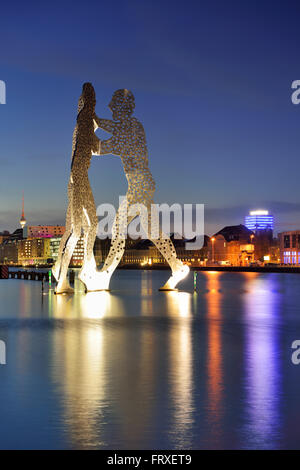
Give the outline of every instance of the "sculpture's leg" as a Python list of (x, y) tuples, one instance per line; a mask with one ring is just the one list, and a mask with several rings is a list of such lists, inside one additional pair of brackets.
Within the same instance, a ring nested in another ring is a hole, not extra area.
[(103, 290), (108, 290), (111, 277), (121, 260), (125, 250), (125, 237), (122, 238), (120, 232), (120, 220), (122, 216), (122, 205), (116, 215), (113, 226), (112, 231), (112, 237), (110, 249), (101, 271), (99, 281), (99, 287)]
[(66, 243), (61, 262), (61, 269), (59, 277), (57, 286), (55, 292), (56, 294), (65, 293), (72, 293), (73, 291), (67, 279), (67, 273), (69, 264), (74, 250), (76, 246), (78, 240), (81, 234), (77, 231), (72, 233)]
[(97, 274), (96, 263), (93, 250), (96, 237), (98, 220), (96, 214), (96, 208), (90, 208), (89, 213), (85, 209), (83, 209), (86, 222), (84, 226), (84, 262), (81, 270), (78, 277), (81, 281), (85, 284), (87, 291), (92, 291), (99, 290), (98, 285), (98, 277), (95, 275)]
[(66, 229), (61, 239), (59, 248), (58, 257), (53, 267), (52, 268), (52, 273), (57, 281), (59, 281), (58, 280), (60, 276), (61, 264), (62, 257), (66, 246), (67, 241), (71, 235), (72, 231), (71, 222), (71, 214), (70, 206), (68, 206), (66, 220)]
[(172, 271), (172, 275), (166, 283), (160, 290), (175, 290), (177, 284), (189, 274), (189, 267), (183, 264), (177, 257), (175, 248), (170, 238), (163, 234), (159, 227), (159, 217), (158, 212), (154, 205), (153, 200), (147, 202), (147, 213), (141, 213), (141, 222), (144, 230), (148, 235), (149, 238), (155, 245), (170, 266)]
[(127, 212), (127, 201), (124, 201), (121, 205), (116, 215), (113, 226), (112, 231), (112, 237), (110, 249), (107, 257), (101, 270), (99, 278), (99, 285), (102, 290), (108, 290), (111, 277), (121, 260), (125, 250), (125, 229), (128, 225), (136, 216), (135, 215), (128, 217)]

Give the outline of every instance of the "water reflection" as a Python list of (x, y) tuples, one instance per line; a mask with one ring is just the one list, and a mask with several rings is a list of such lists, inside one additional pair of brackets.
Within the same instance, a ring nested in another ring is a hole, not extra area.
[(152, 313), (153, 313), (153, 300), (152, 279), (151, 272), (149, 271), (143, 271), (141, 275), (141, 314), (144, 315), (148, 315)]
[(212, 438), (216, 440), (220, 439), (221, 422), (223, 415), (222, 395), (223, 391), (222, 349), (221, 340), (221, 299), (222, 295), (220, 292), (220, 277), (223, 274), (219, 272), (207, 272), (207, 288), (208, 292), (207, 297), (208, 340), (207, 370), (208, 376), (208, 405), (209, 413), (210, 431), (213, 435)]
[(94, 325), (79, 328), (75, 325), (70, 325), (66, 328), (56, 329), (53, 335), (53, 378), (58, 385), (62, 401), (63, 412), (62, 416), (63, 428), (67, 433), (69, 445), (76, 448), (92, 447), (96, 445), (101, 446), (101, 442), (96, 424), (97, 418), (101, 414), (105, 399), (105, 360), (103, 342), (103, 333), (102, 329)]
[[(64, 427), (71, 448), (85, 448), (102, 447), (101, 429), (106, 420), (104, 416), (106, 407), (105, 405), (110, 395), (108, 391), (107, 372), (108, 354), (112, 355), (109, 330), (102, 324), (101, 320), (115, 316), (122, 317), (123, 313), (123, 305), (119, 298), (108, 292), (93, 292), (85, 294), (79, 291), (73, 295), (53, 295), (49, 304), (53, 318), (66, 320), (61, 328), (55, 330), (53, 337), (53, 378), (59, 385), (63, 400), (63, 415)], [(68, 322), (73, 319), (78, 321)]]
[(56, 295), (52, 292), (49, 292), (48, 309), (48, 314), (54, 318), (67, 319), (77, 318), (78, 319), (100, 319), (105, 317), (118, 316), (122, 316), (124, 313), (124, 307), (121, 299), (117, 296), (105, 291), (101, 291), (97, 292), (90, 292), (85, 294), (82, 292), (77, 292), (73, 295)]
[(27, 288), (26, 283), (26, 281), (21, 281), (20, 286), (19, 308), (20, 313), (23, 317), (27, 317), (30, 316), (31, 300), (31, 290)]
[(245, 426), (249, 446), (264, 448), (276, 448), (281, 419), (280, 412), (280, 398), (281, 366), (279, 360), (280, 347), (278, 334), (279, 300), (277, 291), (277, 277), (273, 275), (266, 278), (256, 275), (248, 280), (248, 291), (245, 297), (245, 315), (247, 322), (245, 357), (246, 355), (245, 372), (247, 409), (248, 419)]
[(192, 324), (191, 320), (192, 310), (192, 294), (184, 292), (166, 292), (168, 313), (181, 319), (170, 331), (168, 341), (169, 339), (170, 371), (169, 369), (170, 383), (170, 396), (173, 397), (173, 404), (174, 408), (173, 421), (170, 434), (177, 448), (189, 448), (191, 437), (190, 435), (193, 422), (193, 414), (194, 410), (193, 397), (193, 370), (192, 366), (193, 362), (192, 353)]
[(293, 430), (300, 409), (295, 397), (299, 395), (298, 368), (289, 363), (290, 338), (299, 328), (298, 308), (300, 297), (294, 275), (272, 275), (229, 273), (202, 273), (198, 275), (198, 293), (192, 293), (193, 283), (187, 284), (191, 292), (157, 292), (165, 279), (165, 272), (127, 272), (120, 270), (116, 272), (116, 291), (85, 294), (79, 285), (74, 296), (56, 296), (50, 291), (41, 306), (41, 285), (32, 281), (7, 280), (0, 284), (0, 338), (8, 341), (8, 365), (0, 369), (0, 392), (0, 448), (15, 447), (85, 448), (153, 449), (172, 448), (261, 448), (299, 447), (299, 437)]

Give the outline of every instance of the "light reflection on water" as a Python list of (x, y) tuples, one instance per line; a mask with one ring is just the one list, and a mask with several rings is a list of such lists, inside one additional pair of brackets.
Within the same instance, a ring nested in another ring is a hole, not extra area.
[(300, 301), (294, 275), (220, 273), (216, 272), (198, 273), (198, 292), (192, 292), (192, 276), (184, 282), (180, 292), (157, 292), (167, 276), (164, 271), (117, 271), (111, 292), (85, 293), (77, 280), (75, 295), (54, 296), (52, 291), (43, 296), (39, 282), (14, 280), (0, 281), (0, 292), (3, 302), (0, 308), (0, 338), (7, 342), (7, 366), (0, 368), (0, 448), (7, 448), (238, 448), (262, 448), (299, 447), (300, 439), (294, 434), (289, 425), (300, 412), (300, 407), (293, 397), (300, 392), (299, 370), (290, 363), (289, 348), (300, 326), (299, 315), (295, 315)]
[[(268, 448), (276, 448), (278, 438), (280, 437), (281, 409), (280, 404), (281, 400), (280, 379), (281, 381), (280, 346), (277, 324), (280, 313), (279, 296), (276, 290), (278, 278), (272, 277), (263, 280), (257, 275), (249, 282), (249, 290), (245, 296), (245, 317), (249, 323), (246, 333), (246, 346), (245, 350), (246, 368), (246, 391), (248, 406), (246, 420), (246, 430), (253, 429), (250, 438), (254, 447), (261, 443), (268, 442)], [(264, 321), (262, 325), (259, 320)]]
[(167, 299), (167, 311), (175, 313), (178, 318), (182, 319), (175, 328), (171, 328), (168, 336), (170, 363), (169, 376), (170, 396), (172, 399), (173, 413), (173, 426), (171, 423), (170, 438), (173, 447), (175, 444), (177, 448), (188, 448), (190, 445), (190, 438), (194, 407), (192, 392), (193, 392), (192, 347), (192, 336), (191, 334), (192, 322), (183, 320), (190, 320), (192, 313), (191, 306), (192, 294), (185, 292), (169, 292), (166, 297)]
[(208, 291), (207, 302), (208, 334), (208, 346), (207, 369), (207, 380), (208, 384), (207, 391), (208, 406), (211, 424), (210, 431), (212, 441), (219, 441), (220, 437), (222, 418), (222, 394), (223, 390), (222, 363), (221, 326), (220, 324), (221, 314), (221, 303), (220, 282), (221, 272), (207, 272), (207, 287)]

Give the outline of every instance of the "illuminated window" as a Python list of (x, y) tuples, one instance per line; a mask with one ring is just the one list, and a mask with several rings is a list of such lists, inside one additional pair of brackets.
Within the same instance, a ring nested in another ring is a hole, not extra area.
[(290, 264), (290, 253), (289, 251), (285, 251), (284, 254), (284, 264)]
[(290, 235), (285, 235), (284, 238), (284, 248), (290, 248)]

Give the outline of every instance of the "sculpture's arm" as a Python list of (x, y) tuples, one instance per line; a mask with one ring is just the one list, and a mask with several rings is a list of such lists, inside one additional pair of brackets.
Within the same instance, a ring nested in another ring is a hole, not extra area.
[(101, 140), (98, 139), (98, 141), (95, 146), (92, 152), (93, 155), (98, 155), (96, 156), (112, 154), (117, 155), (114, 153), (114, 149), (113, 138), (109, 138), (111, 139), (99, 141)]
[[(108, 138), (110, 139), (100, 141), (99, 146), (99, 152), (95, 153), (95, 155), (109, 155), (107, 154), (119, 155), (114, 151), (115, 145), (115, 137)], [(100, 128), (105, 131), (112, 133), (113, 133), (115, 129), (115, 122), (107, 119), (102, 119), (95, 115), (94, 118), (94, 123), (95, 129)]]
[(96, 128), (99, 128), (107, 132), (112, 133), (113, 133), (115, 124), (112, 120), (99, 118), (99, 117), (95, 115), (94, 117), (95, 125), (96, 123)]
[(114, 151), (114, 139), (113, 137), (107, 140), (102, 140), (100, 143), (100, 155), (105, 155), (112, 154), (116, 155)]

